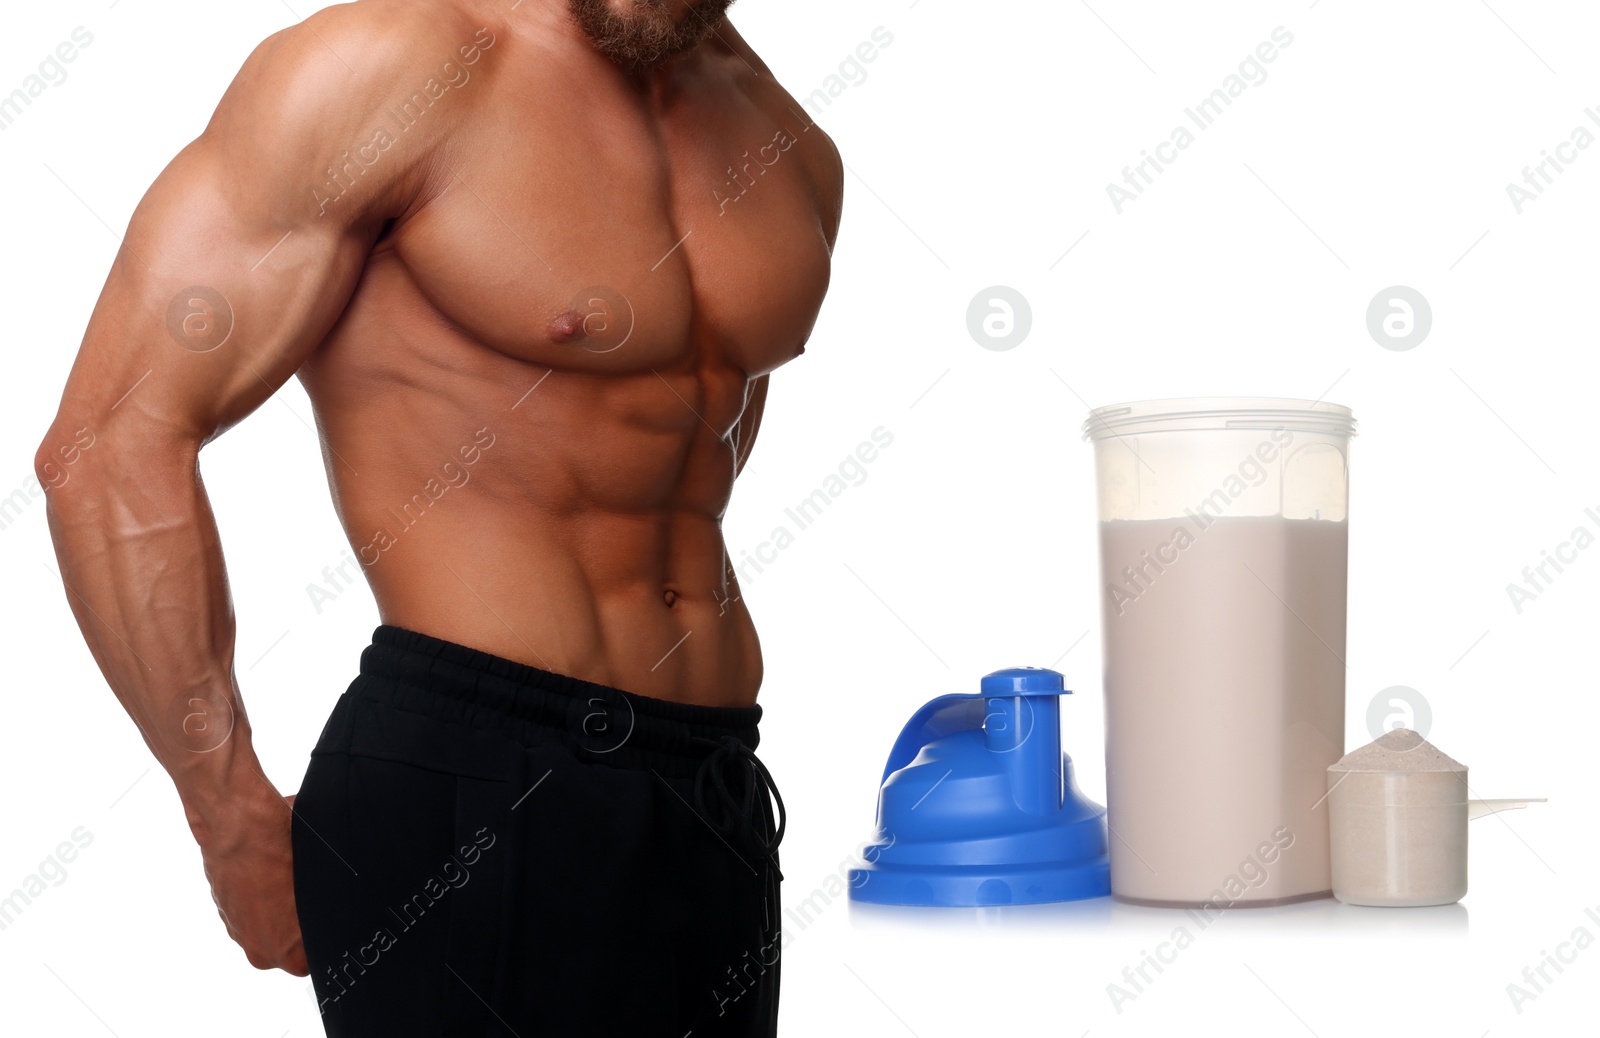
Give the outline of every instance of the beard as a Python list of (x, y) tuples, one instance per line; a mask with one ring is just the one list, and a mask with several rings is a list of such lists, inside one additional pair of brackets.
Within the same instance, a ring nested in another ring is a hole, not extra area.
[[(616, 63), (631, 71), (655, 66), (667, 58), (691, 49), (711, 35), (734, 0), (568, 0), (572, 15), (599, 51)], [(681, 7), (685, 9), (681, 18), (674, 19), (673, 13)]]

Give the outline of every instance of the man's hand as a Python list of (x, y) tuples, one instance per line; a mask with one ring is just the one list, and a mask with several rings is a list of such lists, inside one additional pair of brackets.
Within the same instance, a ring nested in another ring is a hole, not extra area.
[(211, 885), (213, 899), (231, 937), (242, 947), (250, 964), (261, 970), (279, 968), (295, 976), (309, 975), (297, 916), (293, 884), (291, 833), (293, 794), (283, 799), (272, 790), (272, 796), (231, 803), (227, 818), (206, 828), (201, 844), (205, 873)]

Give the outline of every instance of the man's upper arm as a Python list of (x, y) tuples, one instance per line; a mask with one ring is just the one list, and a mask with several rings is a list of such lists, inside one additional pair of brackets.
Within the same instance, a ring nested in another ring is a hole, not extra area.
[(136, 208), (68, 379), (53, 434), (88, 426), (99, 440), (150, 447), (152, 441), (205, 443), (254, 410), (293, 374), (342, 313), (385, 218), (403, 210), (415, 191), (419, 158), (431, 142), (415, 139), (395, 144), (357, 175), (328, 173), (373, 139), (371, 123), (403, 67), (417, 67), (407, 29), (372, 26), (372, 15), (348, 6), (335, 8), (265, 41), (244, 64), (202, 135), (176, 155)]

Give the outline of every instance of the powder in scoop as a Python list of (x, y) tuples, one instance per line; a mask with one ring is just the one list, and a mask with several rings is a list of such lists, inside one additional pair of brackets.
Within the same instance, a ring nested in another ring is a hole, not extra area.
[(1415, 731), (1404, 728), (1397, 728), (1387, 732), (1376, 740), (1347, 754), (1331, 767), (1329, 771), (1370, 772), (1441, 772), (1464, 771), (1468, 769), (1436, 748)]

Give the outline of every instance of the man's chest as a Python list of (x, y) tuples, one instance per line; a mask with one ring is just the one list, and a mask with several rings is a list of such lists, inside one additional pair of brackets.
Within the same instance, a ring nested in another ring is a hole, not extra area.
[(758, 375), (797, 355), (810, 331), (828, 284), (830, 252), (813, 176), (812, 131), (792, 118), (779, 123), (748, 105), (730, 105), (650, 123), (602, 105), (543, 106), (523, 117), (512, 109), (491, 127), (479, 126), (442, 155), (441, 188), (423, 209), (396, 231), (391, 245), (430, 304), (474, 339), (509, 356), (559, 368), (618, 374), (681, 365), (691, 354)]

